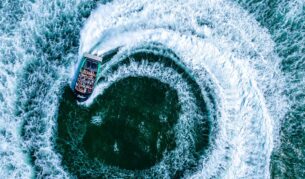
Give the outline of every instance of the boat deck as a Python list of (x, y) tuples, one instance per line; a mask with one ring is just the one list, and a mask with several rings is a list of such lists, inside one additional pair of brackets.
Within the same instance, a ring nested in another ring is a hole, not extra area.
[(81, 69), (76, 83), (75, 90), (83, 94), (91, 94), (93, 91), (94, 86), (96, 78), (97, 72), (98, 64), (90, 60), (87, 60), (86, 63), (82, 69)]

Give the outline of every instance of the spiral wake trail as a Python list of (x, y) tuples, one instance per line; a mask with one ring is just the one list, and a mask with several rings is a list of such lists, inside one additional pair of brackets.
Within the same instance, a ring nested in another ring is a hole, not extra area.
[(305, 65), (304, 50), (304, 46), (299, 44), (304, 43), (304, 36), (305, 32), (304, 27), (304, 9), (305, 5), (303, 1), (293, 1), (289, 2), (281, 1), (270, 1), (259, 3), (240, 1), (241, 5), (247, 9), (251, 9), (256, 18), (264, 27), (268, 28), (275, 43), (275, 50), (282, 60), (281, 65), (281, 69), (286, 77), (284, 82), (290, 85), (285, 87), (285, 94), (289, 99), (289, 110), (281, 122), (280, 130), (281, 132), (277, 138), (279, 138), (277, 147), (275, 147), (271, 165), (273, 168), (272, 176), (281, 178), (285, 177), (292, 178), (303, 178), (305, 175), (303, 168), (304, 164), (304, 149), (301, 149), (304, 144), (304, 111), (304, 71)]
[[(52, 1), (36, 0), (37, 1), (0, 2), (1, 16), (0, 40), (0, 178), (187, 178), (305, 178), (303, 167), (305, 163), (304, 142), (304, 80), (304, 32), (304, 4), (301, 0), (288, 1), (246, 1), (210, 0), (206, 1), (146, 0), (83, 1), (79, 0)], [(103, 57), (96, 86), (91, 96), (84, 102), (77, 102), (69, 86), (85, 52)]]

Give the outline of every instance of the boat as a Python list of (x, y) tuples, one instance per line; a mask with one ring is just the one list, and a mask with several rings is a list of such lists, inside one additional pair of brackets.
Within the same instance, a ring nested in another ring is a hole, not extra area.
[(77, 101), (82, 102), (86, 101), (90, 96), (93, 92), (93, 91), (98, 79), (98, 74), (99, 74), (102, 63), (102, 58), (88, 53), (85, 53), (80, 61), (79, 65), (78, 66), (71, 85), (72, 91), (74, 92)]

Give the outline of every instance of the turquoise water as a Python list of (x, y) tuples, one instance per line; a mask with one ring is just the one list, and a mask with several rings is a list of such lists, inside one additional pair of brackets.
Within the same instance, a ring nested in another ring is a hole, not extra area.
[[(185, 2), (175, 1), (150, 1), (146, 0), (132, 1), (55, 1), (36, 0), (30, 1), (0, 1), (0, 178), (191, 178), (305, 178), (305, 152), (305, 73), (305, 4), (303, 0), (237, 1), (220, 0), (214, 2), (194, 0)], [(89, 100), (83, 103), (77, 103), (69, 86), (78, 61), (83, 52), (91, 51), (101, 55), (111, 49), (118, 49), (106, 58), (97, 87)]]

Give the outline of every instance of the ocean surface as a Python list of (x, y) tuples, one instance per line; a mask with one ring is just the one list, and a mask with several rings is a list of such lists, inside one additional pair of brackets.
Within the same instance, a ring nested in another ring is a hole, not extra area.
[[(229, 178), (305, 178), (305, 0), (300, 0), (153, 0), (116, 0), (112, 1), (56, 0), (1, 0), (0, 5), (0, 178)], [(86, 51), (101, 56), (106, 53), (98, 82), (91, 97), (86, 102), (77, 102), (70, 85), (82, 56)]]

